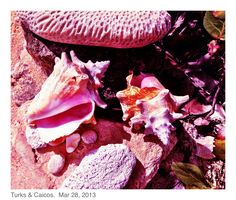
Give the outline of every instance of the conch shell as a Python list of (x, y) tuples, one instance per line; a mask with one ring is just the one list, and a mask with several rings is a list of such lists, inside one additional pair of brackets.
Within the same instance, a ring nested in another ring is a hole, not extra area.
[(59, 138), (70, 135), (83, 123), (96, 123), (94, 116), (95, 104), (102, 108), (106, 108), (106, 104), (100, 99), (97, 89), (102, 86), (101, 80), (110, 63), (109, 61), (97, 62), (94, 63), (90, 61), (86, 63), (84, 63), (78, 59), (73, 51), (70, 52), (72, 63), (68, 58), (65, 52), (62, 52), (61, 59), (57, 58), (55, 60), (55, 64), (53, 72), (43, 84), (40, 92), (35, 97), (28, 108), (27, 117), (29, 126), (36, 128), (40, 138), (43, 142), (48, 143), (54, 141)]
[(169, 90), (164, 87), (156, 78), (153, 74), (144, 74), (142, 73), (138, 76), (129, 75), (127, 78), (127, 89), (117, 92), (116, 95), (120, 102), (123, 113), (123, 120), (125, 121), (130, 120), (131, 127), (140, 127), (140, 125), (144, 125), (145, 129), (144, 134), (155, 134), (165, 146), (169, 143), (169, 136), (176, 128), (171, 124), (177, 119), (183, 117), (183, 113), (177, 113), (177, 111), (182, 104), (189, 100), (189, 95), (181, 96), (176, 96), (171, 94)]

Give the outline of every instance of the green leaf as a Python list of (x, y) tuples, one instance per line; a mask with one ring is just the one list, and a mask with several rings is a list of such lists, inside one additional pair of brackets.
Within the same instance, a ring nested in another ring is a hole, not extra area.
[(215, 146), (213, 150), (213, 152), (216, 156), (218, 158), (224, 161), (225, 159), (225, 140), (220, 140), (216, 139), (215, 142)]
[(211, 187), (207, 181), (205, 179), (200, 169), (195, 165), (188, 163), (177, 162), (173, 162), (171, 167), (174, 173), (179, 180), (183, 182), (186, 186), (186, 188), (197, 189), (210, 189)]
[(211, 36), (217, 39), (224, 40), (225, 40), (225, 20), (223, 19), (218, 18), (214, 17), (210, 11), (207, 11), (205, 14), (203, 21), (203, 25), (204, 27)]

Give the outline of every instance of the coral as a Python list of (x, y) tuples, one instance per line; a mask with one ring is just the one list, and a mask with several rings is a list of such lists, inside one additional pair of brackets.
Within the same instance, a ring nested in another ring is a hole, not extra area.
[(99, 147), (98, 149), (91, 152), (84, 157), (80, 164), (69, 177), (65, 179), (60, 189), (119, 189), (124, 188), (128, 181), (133, 169), (136, 164), (136, 160), (135, 156), (127, 146), (123, 144), (107, 144), (109, 145)]
[(17, 13), (22, 23), (34, 33), (48, 40), (63, 43), (96, 46), (101, 46), (119, 48), (128, 48), (141, 47), (160, 40), (169, 30), (171, 27), (171, 16), (165, 11), (18, 11)]

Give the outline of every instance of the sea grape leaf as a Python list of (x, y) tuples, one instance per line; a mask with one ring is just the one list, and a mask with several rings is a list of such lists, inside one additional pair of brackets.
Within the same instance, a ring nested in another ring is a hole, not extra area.
[(215, 143), (214, 151), (213, 151), (217, 158), (218, 158), (224, 161), (225, 159), (225, 140), (221, 140), (217, 139), (216, 138)]
[(222, 19), (225, 19), (225, 11), (213, 11), (212, 13), (214, 17)]
[(206, 181), (201, 171), (196, 165), (188, 163), (177, 162), (173, 162), (171, 167), (174, 173), (179, 180), (183, 182), (186, 186), (186, 188), (197, 189), (209, 189), (211, 188), (210, 184)]
[(225, 20), (223, 19), (218, 18), (214, 17), (212, 13), (210, 11), (206, 11), (203, 21), (203, 25), (204, 27), (211, 36), (217, 39), (224, 40), (225, 40)]

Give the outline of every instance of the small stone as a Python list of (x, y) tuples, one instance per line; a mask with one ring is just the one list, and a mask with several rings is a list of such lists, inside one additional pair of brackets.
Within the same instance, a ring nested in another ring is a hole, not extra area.
[(86, 144), (90, 144), (94, 143), (97, 139), (97, 133), (95, 131), (91, 130), (88, 130), (84, 132), (83, 133), (81, 137), (82, 141)]
[(73, 134), (72, 134), (66, 137), (66, 149), (67, 153), (71, 153), (75, 151), (75, 150), (78, 146), (80, 141), (80, 137), (81, 138), (79, 133), (75, 133)]
[(74, 170), (70, 176), (65, 179), (61, 187), (63, 189), (119, 189), (124, 188), (127, 183), (132, 172), (136, 164), (136, 157), (126, 145), (122, 144), (109, 144), (105, 146), (102, 146), (96, 150), (93, 151), (84, 157), (79, 166)]
[(47, 171), (53, 174), (58, 174), (63, 168), (65, 163), (65, 159), (63, 155), (55, 154), (57, 155), (53, 155), (48, 162), (47, 168), (49, 170)]

